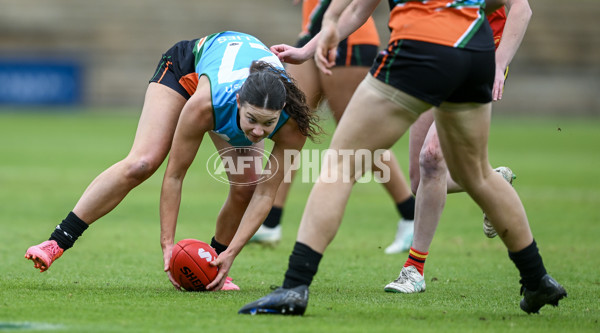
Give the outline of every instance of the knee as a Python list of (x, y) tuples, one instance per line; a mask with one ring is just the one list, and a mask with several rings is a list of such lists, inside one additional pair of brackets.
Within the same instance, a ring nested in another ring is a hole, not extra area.
[(421, 177), (428, 178), (437, 178), (446, 173), (447, 169), (442, 152), (439, 145), (426, 145), (422, 150), (420, 154), (419, 161)]
[(461, 166), (457, 167), (454, 167), (453, 170), (449, 170), (449, 173), (453, 180), (464, 190), (468, 192), (477, 191), (478, 187), (479, 188), (485, 187), (486, 178), (492, 173), (487, 173), (476, 164), (470, 164)]
[(412, 159), (409, 163), (409, 175), (411, 190), (414, 196), (415, 195), (417, 194), (418, 187), (420, 179), (420, 174), (419, 165), (418, 161), (414, 161), (414, 159)]
[(417, 194), (418, 189), (419, 185), (420, 177), (416, 176), (417, 175), (410, 174), (411, 190), (412, 194), (416, 196)]
[(130, 180), (139, 184), (149, 178), (159, 167), (161, 162), (155, 160), (151, 158), (145, 158), (141, 158), (126, 160), (126, 164), (125, 177)]
[(247, 186), (232, 185), (230, 187), (230, 191), (229, 195), (231, 200), (237, 204), (243, 205), (247, 205), (250, 201), (256, 189), (256, 185), (245, 185)]

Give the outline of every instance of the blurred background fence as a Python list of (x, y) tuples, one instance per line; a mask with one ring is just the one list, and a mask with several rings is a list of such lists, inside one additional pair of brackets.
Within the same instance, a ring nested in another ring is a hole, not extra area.
[[(78, 0), (0, 0), (0, 107), (18, 104), (45, 105), (70, 105), (101, 107), (141, 107), (148, 80), (152, 75), (162, 53), (178, 41), (200, 37), (223, 30), (237, 30), (255, 35), (268, 45), (279, 43), (294, 43), (300, 28), (300, 6), (292, 6), (292, 0), (221, 0), (217, 1), (201, 0), (102, 0), (94, 1)], [(511, 67), (503, 101), (496, 104), (495, 111), (509, 114), (564, 114), (600, 116), (600, 0), (543, 1), (529, 1), (534, 13), (523, 43)], [(388, 39), (387, 22), (388, 9), (387, 1), (382, 1), (374, 14), (384, 43)]]

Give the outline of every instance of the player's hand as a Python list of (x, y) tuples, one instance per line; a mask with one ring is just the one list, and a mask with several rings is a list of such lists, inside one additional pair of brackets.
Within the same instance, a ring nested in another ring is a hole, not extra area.
[(218, 267), (218, 273), (215, 279), (209, 284), (206, 287), (207, 290), (216, 291), (221, 290), (224, 285), (230, 269), (233, 263), (235, 256), (231, 254), (226, 250), (220, 254), (217, 258), (210, 263), (210, 265)]
[(171, 273), (170, 270), (167, 270), (166, 272), (169, 279), (169, 280), (172, 284), (177, 290), (181, 290), (181, 287), (178, 282), (176, 282)]
[(505, 82), (505, 77), (506, 69), (504, 68), (499, 68), (497, 65), (496, 70), (495, 77), (493, 85), (492, 94), (492, 99), (493, 101), (497, 101), (502, 99), (504, 86)]
[(181, 290), (181, 286), (174, 279), (170, 271), (170, 262), (172, 254), (173, 244), (167, 244), (162, 246), (164, 263), (164, 270), (167, 274), (168, 277), (170, 281), (176, 289)]
[(322, 28), (320, 37), (317, 44), (316, 49), (314, 56), (315, 62), (317, 66), (324, 74), (331, 75), (332, 73), (330, 69), (335, 65), (335, 61), (337, 54), (337, 49), (339, 42), (339, 38), (336, 26), (332, 24)]
[(274, 45), (270, 47), (271, 52), (272, 52), (278, 57), (280, 61), (291, 64), (301, 64), (310, 58), (310, 55), (307, 55), (303, 48), (298, 48), (290, 46), (286, 44), (277, 44), (279, 45)]

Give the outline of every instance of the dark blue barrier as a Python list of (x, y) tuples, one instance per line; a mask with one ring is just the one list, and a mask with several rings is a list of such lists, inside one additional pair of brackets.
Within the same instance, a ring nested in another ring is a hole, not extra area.
[(82, 103), (83, 86), (83, 78), (81, 65), (73, 61), (60, 61), (49, 59), (29, 59), (25, 60), (15, 59), (0, 59), (0, 104), (11, 105), (74, 105)]

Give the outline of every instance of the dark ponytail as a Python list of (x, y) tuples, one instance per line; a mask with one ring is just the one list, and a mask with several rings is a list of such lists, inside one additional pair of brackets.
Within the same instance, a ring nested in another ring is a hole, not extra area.
[(286, 112), (298, 125), (300, 132), (307, 137), (314, 141), (316, 136), (323, 133), (322, 128), (316, 123), (320, 120), (318, 116), (307, 104), (305, 94), (298, 88), (294, 80), (288, 76), (284, 70), (279, 69), (268, 63), (263, 61), (254, 61), (250, 68), (248, 77), (242, 86), (239, 91), (240, 102), (246, 102), (251, 105), (272, 110), (280, 110), (285, 107)]

